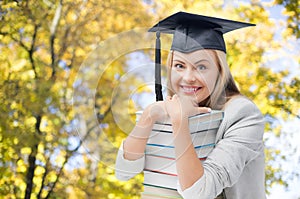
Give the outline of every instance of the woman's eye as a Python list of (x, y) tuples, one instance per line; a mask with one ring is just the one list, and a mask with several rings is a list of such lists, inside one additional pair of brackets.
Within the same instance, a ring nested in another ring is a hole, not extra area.
[(180, 69), (185, 67), (181, 64), (175, 64), (174, 66), (175, 68), (179, 68)]
[(198, 71), (199, 70), (203, 70), (207, 69), (207, 67), (203, 65), (199, 65), (201, 66), (197, 66)]

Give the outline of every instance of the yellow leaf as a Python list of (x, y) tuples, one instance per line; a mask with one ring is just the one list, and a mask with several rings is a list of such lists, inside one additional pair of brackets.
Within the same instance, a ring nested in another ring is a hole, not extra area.
[(37, 166), (35, 170), (35, 174), (38, 176), (41, 176), (45, 171), (45, 169), (43, 167), (39, 166)]
[(27, 63), (26, 59), (18, 59), (20, 60), (16, 60), (12, 65), (11, 68), (11, 72), (17, 72), (21, 70), (26, 64)]
[(29, 147), (25, 147), (21, 149), (21, 154), (30, 154), (31, 152), (31, 148)]

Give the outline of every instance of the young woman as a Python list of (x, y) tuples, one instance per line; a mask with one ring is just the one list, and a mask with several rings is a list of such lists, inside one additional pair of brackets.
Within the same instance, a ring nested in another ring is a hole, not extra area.
[[(156, 28), (172, 30), (174, 36), (170, 54), (168, 60), (168, 85), (169, 95), (166, 100), (153, 103), (146, 108), (129, 136), (125, 139), (120, 147), (116, 163), (116, 176), (121, 180), (126, 180), (143, 171), (145, 159), (144, 153), (146, 144), (153, 125), (157, 121), (170, 120), (172, 124), (176, 159), (176, 165), (178, 180), (178, 191), (183, 198), (193, 199), (197, 198), (210, 199), (218, 198), (237, 199), (265, 199), (264, 176), (264, 150), (263, 143), (264, 121), (262, 116), (256, 105), (240, 93), (233, 79), (226, 61), (226, 50), (222, 34), (231, 30), (251, 25), (243, 23), (180, 12), (167, 18), (159, 23)], [(208, 113), (211, 109), (224, 110), (224, 118), (218, 130), (215, 147), (204, 162), (199, 161), (191, 139), (188, 123), (188, 117), (201, 113)]]

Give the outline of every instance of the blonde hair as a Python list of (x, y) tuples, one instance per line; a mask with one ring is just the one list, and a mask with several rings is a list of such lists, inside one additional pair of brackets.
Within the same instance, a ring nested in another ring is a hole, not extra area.
[[(226, 54), (222, 51), (216, 50), (212, 50), (213, 53), (216, 58), (217, 62), (217, 66), (219, 71), (219, 74), (217, 79), (213, 90), (208, 98), (203, 101), (199, 103), (199, 106), (204, 106), (209, 107), (213, 109), (222, 109), (227, 101), (231, 99), (232, 97), (240, 94), (240, 92), (233, 78), (226, 60)], [(168, 95), (172, 96), (173, 95), (175, 94), (171, 86), (171, 81), (170, 83), (171, 75), (171, 70), (173, 58), (174, 51), (170, 51), (167, 61), (168, 75), (167, 73), (168, 80), (167, 85), (168, 91)]]

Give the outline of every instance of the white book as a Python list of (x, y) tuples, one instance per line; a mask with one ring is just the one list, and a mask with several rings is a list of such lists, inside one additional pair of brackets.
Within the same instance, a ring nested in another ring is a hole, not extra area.
[(170, 196), (160, 195), (154, 192), (155, 193), (143, 193), (145, 192), (141, 193), (141, 199), (182, 199), (182, 197), (178, 196)]
[[(222, 119), (223, 118), (215, 118), (217, 119), (200, 122), (193, 121), (189, 121), (189, 125), (190, 133), (192, 133), (204, 131), (211, 129), (218, 129), (221, 123)], [(172, 125), (168, 123), (162, 124), (164, 123), (155, 123), (153, 126), (153, 131), (169, 132), (173, 132)]]
[(177, 183), (178, 179), (177, 175), (169, 175), (157, 172), (153, 172), (144, 170), (144, 185), (148, 185), (157, 186), (161, 187), (166, 188), (177, 190)]
[[(191, 134), (191, 138), (194, 146), (200, 146), (215, 143), (216, 133), (217, 133), (217, 129), (209, 129), (209, 130), (197, 132)], [(174, 146), (174, 136), (172, 132), (166, 132), (152, 131), (150, 134), (147, 144), (154, 144), (168, 146)]]
[[(145, 155), (145, 165), (144, 170), (159, 172), (171, 175), (177, 175), (176, 164), (176, 160), (175, 158), (171, 158), (159, 156), (151, 155)], [(203, 162), (206, 158), (199, 158), (199, 161)]]
[(181, 195), (176, 190), (165, 188), (160, 187), (156, 186), (148, 185), (144, 185), (144, 190), (141, 194), (141, 199), (151, 198), (152, 199), (164, 198), (165, 199), (169, 198), (178, 199), (182, 199)]
[[(153, 144), (147, 144), (145, 150), (145, 154), (167, 157), (171, 158), (175, 158), (175, 150), (173, 146), (168, 146)], [(197, 154), (198, 158), (203, 158), (208, 156), (209, 154), (213, 149), (215, 145), (215, 143), (213, 143), (211, 144), (203, 145), (194, 147)]]
[(222, 120), (224, 116), (224, 111), (218, 110), (212, 110), (212, 111), (208, 113), (204, 113), (189, 117), (189, 122), (190, 124), (204, 122), (216, 120)]

